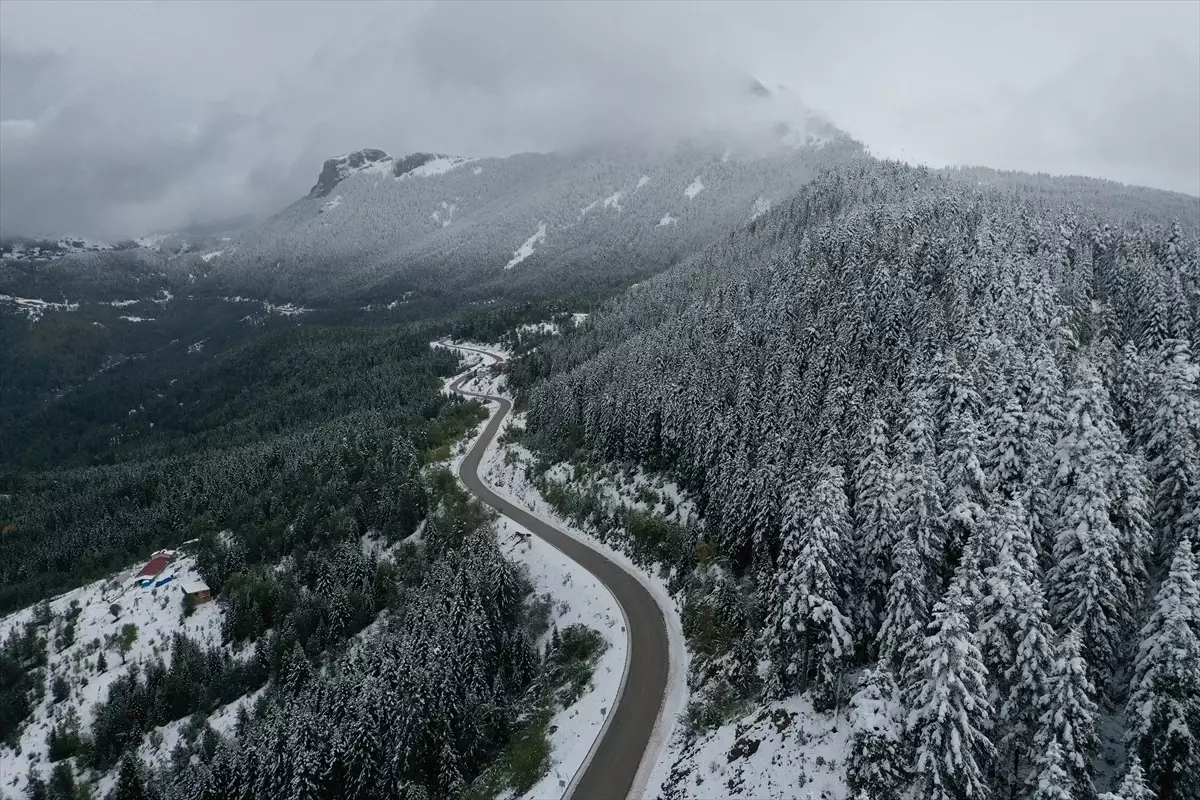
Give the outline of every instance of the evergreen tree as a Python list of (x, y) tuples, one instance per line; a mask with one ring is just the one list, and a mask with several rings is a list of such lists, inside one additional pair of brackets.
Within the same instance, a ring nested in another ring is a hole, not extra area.
[(986, 670), (970, 629), (963, 589), (956, 580), (935, 607), (924, 643), (920, 669), (922, 675), (905, 726), (915, 745), (913, 797), (934, 800), (952, 800), (987, 797), (989, 793), (987, 775), (995, 750), (989, 739), (992, 717)]
[(1077, 630), (1082, 638), (1083, 654), (1100, 682), (1107, 685), (1112, 673), (1123, 627), (1128, 624), (1130, 607), (1117, 565), (1120, 536), (1113, 523), (1111, 488), (1117, 457), (1112, 439), (1113, 430), (1104, 389), (1095, 370), (1084, 363), (1077, 383), (1071, 390), (1066, 432), (1059, 444), (1057, 482), (1062, 502), (1058, 532), (1054, 546), (1054, 564), (1048, 576), (1053, 612), (1061, 627)]
[(1200, 408), (1200, 369), (1193, 362), (1189, 343), (1181, 338), (1166, 341), (1164, 347), (1167, 357), (1147, 447), (1150, 470), (1155, 485), (1154, 492), (1153, 523), (1158, 536), (1157, 550), (1163, 563), (1173, 554), (1176, 545), (1188, 534), (1186, 520), (1200, 492)]
[(1160, 800), (1191, 800), (1200, 795), (1200, 787), (1192, 777), (1200, 773), (1200, 747), (1195, 732), (1200, 730), (1200, 643), (1196, 631), (1200, 624), (1200, 585), (1190, 543), (1185, 540), (1177, 546), (1169, 574), (1156, 595), (1154, 610), (1142, 631), (1127, 708), (1129, 745), (1138, 753), (1145, 768), (1148, 783), (1153, 786)]
[(1057, 743), (1061, 749), (1064, 769), (1069, 777), (1073, 797), (1090, 798), (1096, 795), (1090, 776), (1090, 759), (1099, 746), (1095, 729), (1096, 705), (1092, 699), (1095, 690), (1087, 676), (1087, 665), (1082, 655), (1082, 637), (1074, 630), (1062, 638), (1056, 651), (1048, 688), (1049, 692), (1042, 710), (1039, 729), (1035, 742), (1035, 749), (1041, 751)]
[(926, 623), (929, 617), (926, 597), (927, 585), (921, 560), (914, 542), (906, 535), (902, 534), (893, 549), (892, 560), (895, 567), (888, 590), (884, 617), (876, 641), (881, 663), (888, 665), (894, 674), (899, 676), (899, 682), (907, 698), (916, 687), (915, 671), (919, 662)]
[(822, 471), (809, 503), (802, 509), (794, 493), (785, 515), (790, 529), (780, 557), (778, 585), (772, 597), (773, 659), (776, 671), (786, 675), (785, 687), (796, 681), (803, 692), (813, 682), (834, 702), (838, 700), (843, 672), (853, 651), (852, 628), (845, 607), (846, 571), (843, 560), (850, 529), (847, 502), (843, 487), (844, 477), (841, 468), (830, 466)]
[(894, 475), (888, 452), (887, 426), (882, 418), (876, 417), (871, 424), (867, 441), (867, 453), (859, 462), (855, 487), (855, 512), (857, 555), (855, 561), (856, 585), (861, 593), (855, 620), (859, 635), (869, 640), (879, 630), (886, 609), (887, 591), (893, 570), (892, 552), (895, 547), (898, 527)]
[(905, 766), (906, 758), (903, 736), (903, 715), (898, 688), (890, 672), (882, 667), (865, 672), (850, 704), (850, 752), (847, 758), (846, 774), (848, 787), (854, 796), (864, 795), (872, 797), (899, 797), (906, 782)]
[(1038, 759), (1036, 782), (1031, 796), (1032, 800), (1076, 800), (1077, 795), (1072, 792), (1073, 783), (1064, 766), (1065, 761), (1062, 748), (1057, 741), (1052, 740)]

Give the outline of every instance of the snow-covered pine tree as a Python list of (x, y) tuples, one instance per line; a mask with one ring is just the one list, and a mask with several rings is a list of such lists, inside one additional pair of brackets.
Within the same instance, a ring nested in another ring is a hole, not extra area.
[(865, 793), (869, 797), (900, 797), (906, 783), (906, 765), (908, 757), (905, 751), (903, 711), (898, 687), (890, 671), (885, 667), (878, 667), (864, 673), (857, 691), (851, 699), (849, 716), (850, 734), (850, 749), (846, 764), (847, 785), (854, 797)]
[(946, 541), (946, 515), (942, 504), (943, 486), (934, 461), (935, 453), (932, 422), (929, 416), (928, 400), (923, 389), (917, 388), (910, 393), (908, 401), (908, 421), (902, 432), (897, 450), (902, 455), (900, 468), (897, 473), (897, 491), (899, 519), (902, 533), (914, 542), (921, 557), (931, 592), (941, 587), (945, 565), (943, 558)]
[(1099, 800), (1157, 800), (1157, 795), (1148, 787), (1145, 774), (1138, 757), (1134, 755), (1130, 759), (1128, 768), (1118, 789), (1115, 793), (1107, 792), (1100, 795)]
[(970, 628), (963, 588), (956, 579), (935, 607), (925, 640), (919, 670), (921, 677), (907, 718), (906, 729), (914, 744), (913, 785), (909, 797), (924, 800), (958, 800), (989, 797), (988, 773), (995, 751), (989, 737), (992, 721), (987, 672)]
[(886, 664), (897, 677), (906, 699), (916, 690), (919, 677), (916, 672), (921, 654), (926, 622), (929, 618), (926, 580), (923, 565), (915, 544), (907, 535), (901, 534), (893, 548), (892, 561), (894, 568), (888, 588), (884, 616), (876, 640), (881, 664)]
[(1036, 764), (1036, 780), (1032, 790), (1031, 800), (1078, 800), (1078, 796), (1073, 792), (1074, 782), (1067, 774), (1062, 746), (1056, 741), (1051, 741), (1039, 755)]
[(857, 578), (855, 582), (861, 593), (859, 602), (854, 605), (860, 610), (855, 616), (859, 637), (873, 644), (874, 636), (879, 629), (886, 609), (887, 591), (893, 569), (892, 552), (895, 546), (898, 523), (893, 468), (887, 451), (888, 443), (887, 425), (881, 417), (875, 417), (868, 432), (866, 453), (858, 464), (854, 507), (857, 551), (854, 568)]
[(1099, 685), (1109, 686), (1123, 626), (1128, 624), (1130, 604), (1116, 564), (1121, 540), (1112, 520), (1112, 484), (1118, 460), (1106, 391), (1095, 369), (1085, 362), (1079, 366), (1079, 376), (1071, 391), (1066, 430), (1058, 448), (1056, 484), (1062, 502), (1054, 548), (1054, 563), (1046, 578), (1055, 618), (1063, 629), (1077, 630), (1081, 636), (1084, 655)]
[(783, 689), (796, 688), (803, 692), (813, 685), (820, 689), (825, 702), (837, 703), (840, 699), (842, 676), (854, 647), (851, 622), (845, 611), (846, 569), (844, 559), (850, 531), (850, 523), (842, 468), (828, 465), (822, 469), (809, 502), (802, 507), (794, 491), (785, 514), (786, 536), (779, 562), (777, 584), (771, 598), (772, 662)]
[(999, 758), (997, 765), (998, 788), (1021, 785), (1024, 770), (1031, 764), (1034, 753), (1032, 743), (1039, 724), (1041, 706), (1049, 692), (1050, 673), (1053, 660), (1052, 639), (1045, 599), (1035, 572), (1037, 565), (1028, 520), (1022, 501), (1012, 500), (1003, 505), (998, 518), (994, 515), (988, 527), (994, 538), (995, 563), (984, 571), (985, 590), (979, 614), (980, 621), (978, 639), (984, 662), (992, 679)]
[(1129, 747), (1139, 755), (1146, 772), (1147, 780), (1162, 800), (1193, 800), (1200, 795), (1200, 783), (1193, 778), (1200, 773), (1200, 677), (1200, 641), (1196, 635), (1200, 624), (1200, 583), (1190, 542), (1186, 539), (1177, 545), (1169, 574), (1156, 595), (1155, 606), (1142, 632), (1127, 709)]
[(1170, 339), (1164, 343), (1165, 361), (1147, 447), (1150, 471), (1154, 484), (1153, 523), (1158, 538), (1156, 544), (1160, 563), (1164, 565), (1174, 552), (1176, 545), (1185, 535), (1185, 519), (1200, 493), (1200, 405), (1200, 366), (1194, 363), (1189, 341), (1183, 339)]
[[(955, 411), (949, 425), (939, 460), (941, 477), (946, 493), (945, 502), (947, 525), (947, 558), (953, 560), (961, 553), (967, 542), (983, 524), (985, 513), (990, 504), (987, 478), (981, 466), (981, 454), (983, 450), (983, 436), (978, 420), (969, 407)], [(982, 553), (977, 553), (987, 565), (987, 560)]]
[(1092, 698), (1095, 690), (1087, 676), (1087, 664), (1082, 654), (1082, 637), (1079, 632), (1072, 630), (1062, 637), (1056, 649), (1048, 687), (1049, 691), (1042, 705), (1042, 711), (1034, 749), (1040, 752), (1055, 742), (1061, 747), (1065, 770), (1070, 778), (1072, 797), (1089, 798), (1096, 797), (1090, 774), (1090, 760), (1099, 744), (1095, 729), (1096, 705)]

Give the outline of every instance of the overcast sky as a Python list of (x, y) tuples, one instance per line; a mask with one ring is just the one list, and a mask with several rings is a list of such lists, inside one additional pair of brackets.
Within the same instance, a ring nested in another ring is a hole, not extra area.
[(395, 154), (425, 150), (480, 156), (574, 147), (599, 137), (660, 135), (711, 124), (728, 112), (729, 89), (744, 73), (789, 89), (879, 155), (939, 165), (958, 163), (1097, 176), (1200, 195), (1200, 2), (839, 4), (770, 2), (629, 4), (537, 3), (447, 3), (21, 2), (0, 2), (0, 232), (115, 237), (276, 210), (309, 190), (325, 158), (354, 149), (377, 146)]

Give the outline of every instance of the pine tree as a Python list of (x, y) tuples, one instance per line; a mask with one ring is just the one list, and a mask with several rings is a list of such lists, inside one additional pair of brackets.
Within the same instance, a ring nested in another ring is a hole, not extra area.
[(1200, 491), (1200, 368), (1193, 364), (1189, 342), (1174, 338), (1164, 345), (1167, 357), (1147, 448), (1150, 471), (1154, 484), (1153, 524), (1158, 535), (1157, 550), (1163, 562), (1174, 552), (1175, 547), (1187, 534), (1185, 521)]
[(892, 557), (898, 525), (893, 469), (887, 452), (888, 442), (886, 422), (877, 417), (872, 421), (867, 440), (867, 453), (859, 463), (855, 491), (855, 513), (857, 548), (856, 568), (862, 601), (855, 606), (860, 609), (855, 618), (860, 636), (869, 640), (880, 627), (886, 608), (887, 590), (893, 570)]
[(1043, 750), (1055, 742), (1061, 747), (1065, 769), (1072, 785), (1072, 796), (1087, 798), (1096, 796), (1090, 777), (1090, 759), (1098, 747), (1098, 739), (1095, 729), (1096, 705), (1091, 698), (1095, 691), (1087, 675), (1087, 665), (1082, 655), (1082, 637), (1078, 632), (1072, 631), (1062, 638), (1056, 651), (1048, 688), (1049, 692), (1042, 710), (1039, 730), (1035, 740), (1035, 749)]
[(987, 771), (995, 753), (989, 738), (992, 716), (986, 670), (969, 626), (966, 604), (962, 588), (956, 580), (935, 607), (924, 643), (920, 669), (922, 676), (905, 726), (915, 745), (914, 769), (914, 797), (932, 800), (954, 800), (988, 797)]
[(843, 485), (844, 477), (840, 467), (826, 467), (822, 472), (807, 507), (801, 508), (794, 493), (786, 513), (790, 532), (781, 553), (777, 587), (772, 597), (774, 640), (778, 643), (771, 657), (790, 682), (797, 681), (802, 692), (813, 682), (835, 703), (838, 699), (842, 673), (853, 650), (852, 628), (847, 614), (844, 594), (846, 571), (843, 560), (849, 533), (849, 515)]
[(1037, 773), (1036, 782), (1031, 796), (1032, 800), (1076, 800), (1077, 796), (1071, 791), (1074, 783), (1070, 778), (1064, 766), (1065, 761), (1062, 748), (1057, 741), (1052, 740), (1037, 760)]
[(1054, 563), (1047, 580), (1055, 618), (1063, 628), (1076, 630), (1081, 634), (1084, 655), (1102, 686), (1108, 684), (1120, 645), (1120, 633), (1129, 621), (1130, 602), (1125, 596), (1117, 562), (1120, 538), (1112, 520), (1112, 500), (1110, 489), (1118, 459), (1113, 440), (1113, 432), (1106, 394), (1095, 370), (1083, 363), (1078, 381), (1071, 391), (1066, 431), (1059, 445), (1056, 482), (1062, 501), (1058, 531), (1054, 545)]
[(135, 755), (127, 755), (122, 759), (116, 784), (107, 796), (107, 800), (148, 800), (140, 760)]
[(1130, 764), (1116, 793), (1105, 793), (1100, 796), (1100, 800), (1157, 800), (1157, 795), (1147, 786), (1145, 774), (1138, 758), (1135, 756), (1130, 759)]
[(1169, 574), (1156, 596), (1154, 609), (1142, 632), (1127, 709), (1129, 745), (1138, 753), (1145, 768), (1148, 783), (1153, 786), (1161, 800), (1191, 800), (1200, 795), (1200, 785), (1189, 777), (1200, 773), (1200, 742), (1195, 738), (1200, 727), (1200, 643), (1196, 631), (1200, 624), (1200, 583), (1190, 543), (1185, 539), (1177, 546)]
[(846, 767), (847, 785), (854, 796), (885, 797), (899, 797), (906, 782), (905, 766), (906, 758), (903, 736), (903, 711), (897, 686), (890, 672), (886, 668), (880, 667), (864, 673), (857, 691), (850, 702), (850, 749)]
[(888, 591), (884, 617), (876, 641), (881, 663), (887, 665), (898, 678), (906, 697), (916, 688), (915, 672), (920, 656), (925, 627), (929, 617), (926, 597), (927, 585), (921, 560), (913, 541), (902, 534), (893, 549), (892, 558), (894, 569)]
[(903, 431), (899, 450), (903, 453), (902, 465), (897, 477), (898, 511), (902, 533), (914, 542), (922, 559), (932, 591), (940, 584), (946, 538), (946, 514), (941, 502), (943, 486), (934, 464), (934, 446), (931, 421), (928, 415), (928, 404), (922, 391), (916, 389), (910, 399), (910, 419)]
[(985, 570), (985, 592), (980, 611), (979, 645), (994, 686), (994, 704), (997, 708), (996, 729), (1000, 734), (998, 744), (1001, 755), (997, 773), (1006, 784), (1019, 785), (1023, 769), (1031, 763), (1033, 734), (1038, 730), (1041, 703), (1048, 694), (1053, 656), (1051, 641), (1053, 635), (1040, 582), (1036, 578), (1036, 560), (1027, 516), (1021, 501), (1010, 501), (1002, 507), (1002, 514), (989, 525), (995, 539), (995, 563)]

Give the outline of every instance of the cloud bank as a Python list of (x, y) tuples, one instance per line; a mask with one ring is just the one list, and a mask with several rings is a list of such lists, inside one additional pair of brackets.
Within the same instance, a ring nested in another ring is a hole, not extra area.
[(1084, 174), (1200, 194), (1200, 3), (1043, 4), (519, 3), (21, 3), (0, 3), (0, 231), (6, 234), (78, 234), (113, 238), (275, 210), (307, 192), (325, 158), (360, 147), (482, 155), (570, 148), (607, 140), (654, 141), (744, 123), (746, 75), (788, 89), (882, 156), (940, 164), (977, 163), (1003, 168)]

